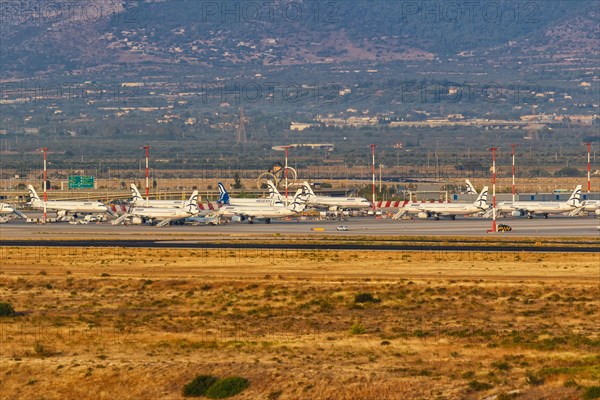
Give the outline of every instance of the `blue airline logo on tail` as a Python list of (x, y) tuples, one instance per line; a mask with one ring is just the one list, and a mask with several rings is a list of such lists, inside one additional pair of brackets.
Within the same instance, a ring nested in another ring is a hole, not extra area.
[(220, 195), (218, 201), (217, 199), (217, 203), (222, 204), (226, 204), (226, 205), (230, 204), (230, 198), (228, 193), (225, 188), (221, 182), (218, 183), (218, 184)]

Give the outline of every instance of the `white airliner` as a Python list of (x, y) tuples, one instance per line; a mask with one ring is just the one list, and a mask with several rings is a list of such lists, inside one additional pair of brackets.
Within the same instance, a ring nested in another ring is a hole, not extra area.
[(600, 200), (586, 200), (581, 207), (583, 211), (588, 212), (594, 212), (596, 215), (600, 215)]
[(43, 210), (45, 205), (46, 210), (56, 211), (58, 219), (64, 219), (68, 214), (76, 217), (81, 214), (101, 214), (106, 213), (112, 216), (116, 216), (116, 214), (106, 205), (99, 201), (82, 201), (62, 200), (44, 201), (40, 199), (32, 185), (28, 185), (29, 194), (31, 199), (29, 204), (34, 208)]
[(231, 198), (229, 194), (222, 183), (218, 181), (218, 186), (220, 194), (218, 201), (217, 199), (218, 204), (225, 204), (233, 206), (246, 206), (261, 207), (284, 206), (283, 202), (275, 198), (249, 198), (245, 199), (235, 198)]
[(527, 215), (530, 219), (535, 215), (543, 215), (544, 218), (548, 218), (548, 214), (552, 214), (570, 212), (582, 206), (581, 197), (581, 185), (578, 185), (572, 193), (568, 200), (564, 202), (538, 201), (526, 201), (504, 202), (499, 203), (496, 208), (497, 212), (503, 215), (522, 216)]
[[(330, 211), (334, 211), (342, 209), (354, 209), (371, 208), (372, 204), (366, 198), (360, 197), (343, 197), (321, 196), (316, 196), (308, 182), (303, 182), (301, 193), (299, 198), (305, 201), (307, 206), (317, 208), (326, 208)], [(273, 183), (269, 181), (270, 196), (285, 202), (285, 196), (281, 195)]]
[(132, 199), (131, 204), (134, 206), (155, 207), (172, 208), (170, 207), (180, 208), (184, 207), (185, 200), (147, 200), (143, 198), (135, 184), (130, 184), (131, 189)]
[(427, 218), (434, 217), (435, 220), (439, 220), (442, 217), (448, 217), (454, 220), (457, 215), (468, 215), (480, 213), (487, 211), (488, 207), (487, 202), (488, 190), (488, 186), (485, 186), (477, 198), (475, 202), (471, 203), (413, 203), (401, 210), (399, 212), (394, 218), (396, 219), (408, 214), (416, 214), (418, 218)]
[(467, 180), (465, 181), (467, 186), (466, 194), (477, 194), (477, 192), (475, 188), (471, 183), (469, 179), (465, 179)]
[(155, 207), (133, 206), (127, 213), (112, 221), (113, 226), (127, 220), (137, 221), (137, 223), (146, 223), (155, 224), (160, 227), (167, 225), (171, 223), (183, 222), (187, 218), (199, 214), (200, 210), (197, 203), (198, 191), (194, 191), (189, 199), (184, 202), (183, 207)]
[(11, 205), (4, 203), (0, 203), (0, 215), (7, 215), (14, 214), (22, 218), (27, 218), (25, 215)]
[(284, 218), (297, 215), (305, 209), (305, 204), (299, 197), (302, 190), (298, 189), (290, 205), (285, 206), (280, 202), (277, 204), (272, 206), (240, 205), (227, 205), (227, 202), (218, 210), (218, 214), (222, 217), (226, 218), (239, 217), (243, 220), (247, 220), (249, 224), (253, 223), (255, 219), (264, 219), (265, 223), (269, 224), (273, 218)]

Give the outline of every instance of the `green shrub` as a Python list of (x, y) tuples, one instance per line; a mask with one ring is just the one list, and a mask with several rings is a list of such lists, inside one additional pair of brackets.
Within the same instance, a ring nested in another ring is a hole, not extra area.
[(544, 377), (538, 376), (531, 372), (527, 372), (526, 377), (526, 382), (531, 385), (538, 386), (544, 384), (545, 380)]
[(9, 317), (14, 315), (14, 309), (11, 303), (4, 302), (0, 302), (0, 317)]
[(367, 303), (365, 302), (379, 303), (381, 300), (377, 298), (373, 297), (374, 296), (370, 293), (360, 293), (355, 296), (355, 303)]
[(506, 371), (510, 370), (511, 368), (510, 364), (508, 362), (502, 361), (503, 362), (497, 361), (499, 362), (493, 362), (492, 365), (495, 368), (499, 370)]
[(593, 386), (588, 388), (587, 388), (584, 394), (583, 399), (584, 400), (600, 399), (600, 386)]
[(469, 384), (469, 388), (475, 391), (484, 391), (493, 388), (493, 385), (484, 382), (480, 382), (476, 380), (472, 380)]
[(185, 385), (183, 389), (183, 393), (184, 397), (197, 397), (205, 395), (206, 391), (214, 384), (218, 381), (218, 378), (212, 376), (206, 375), (200, 375), (193, 379), (190, 383)]
[(206, 397), (213, 399), (219, 399), (231, 397), (240, 393), (244, 390), (249, 386), (249, 382), (247, 379), (239, 377), (228, 377), (218, 381), (208, 388), (205, 393)]
[(352, 326), (350, 332), (352, 334), (364, 334), (365, 332), (365, 327), (359, 322), (355, 322)]

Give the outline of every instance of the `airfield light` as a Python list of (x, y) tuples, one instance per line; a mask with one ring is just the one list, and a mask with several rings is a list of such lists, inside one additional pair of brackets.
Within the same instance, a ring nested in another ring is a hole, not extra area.
[(376, 207), (376, 202), (375, 181), (375, 149), (377, 145), (376, 144), (372, 144), (370, 145), (372, 152), (372, 195), (373, 209), (376, 210), (377, 206)]
[(492, 182), (493, 186), (492, 201), (492, 228), (487, 232), (497, 232), (496, 221), (496, 154), (497, 148), (494, 147), (487, 150), (492, 151)]

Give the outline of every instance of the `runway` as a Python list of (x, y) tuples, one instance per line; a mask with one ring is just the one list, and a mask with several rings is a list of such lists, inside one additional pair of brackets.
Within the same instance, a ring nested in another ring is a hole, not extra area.
[[(41, 225), (16, 220), (0, 226), (0, 241), (12, 239), (113, 239), (123, 240), (142, 239), (193, 239), (199, 237), (244, 237), (274, 235), (289, 235), (316, 238), (320, 236), (352, 237), (377, 236), (469, 237), (484, 238), (538, 237), (543, 238), (600, 238), (600, 232), (597, 228), (600, 223), (598, 219), (589, 217), (571, 218), (558, 216), (545, 219), (507, 218), (498, 220), (498, 224), (503, 223), (512, 226), (512, 232), (487, 233), (491, 226), (491, 220), (475, 218), (458, 218), (454, 220), (404, 220), (378, 219), (371, 217), (352, 217), (345, 221), (322, 221), (316, 220), (294, 221), (274, 221), (270, 224), (259, 222), (253, 224), (241, 223), (232, 223), (215, 226), (171, 226), (159, 228), (145, 225), (114, 226), (109, 223), (92, 223), (85, 225), (74, 225), (64, 222)], [(349, 231), (337, 231), (336, 227), (343, 225), (348, 227)]]

